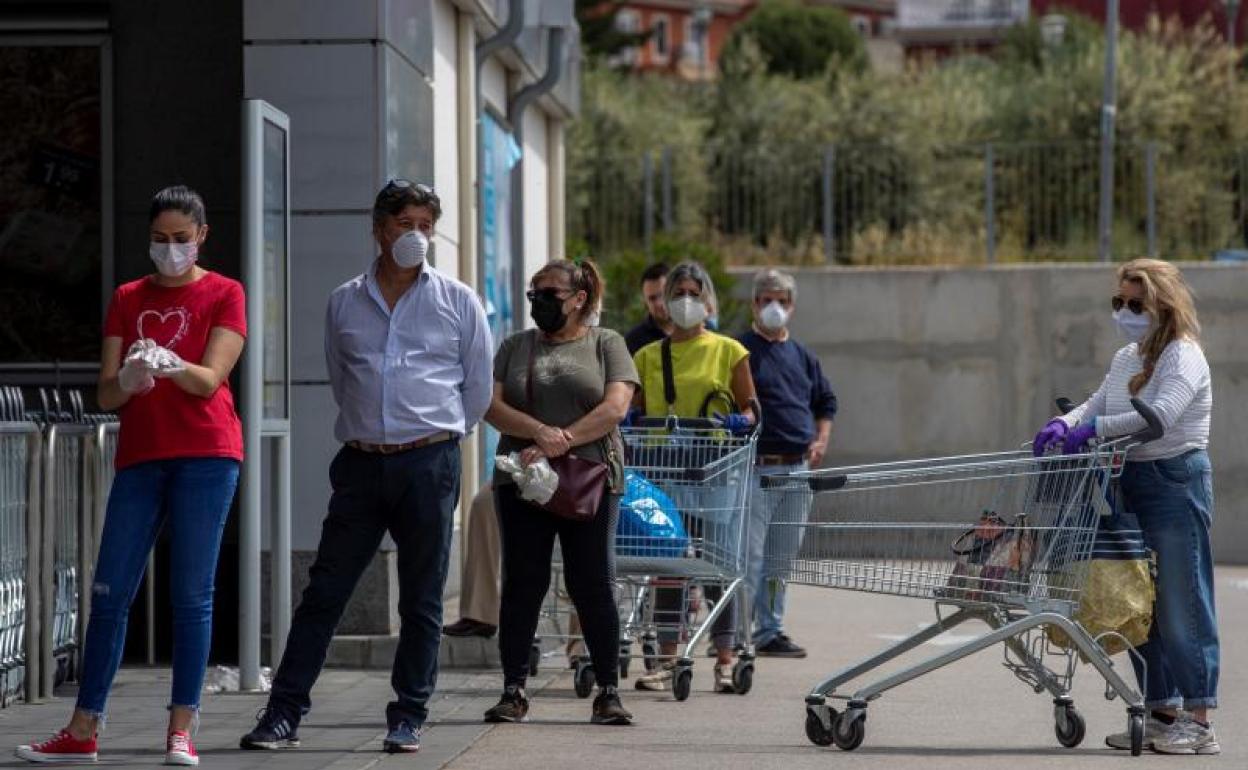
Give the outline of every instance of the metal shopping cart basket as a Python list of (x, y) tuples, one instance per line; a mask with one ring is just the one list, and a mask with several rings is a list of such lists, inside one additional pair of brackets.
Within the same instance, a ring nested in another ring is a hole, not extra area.
[[(786, 495), (770, 527), (765, 569), (770, 577), (797, 584), (933, 600), (938, 621), (819, 682), (806, 697), (806, 735), (814, 744), (852, 750), (864, 741), (867, 704), (891, 689), (999, 643), (1004, 644), (1005, 667), (1038, 693), (1047, 690), (1054, 699), (1056, 738), (1067, 748), (1081, 743), (1086, 726), (1070, 695), (1078, 654), (1105, 678), (1107, 698), (1121, 697), (1127, 706), (1132, 753), (1140, 754), (1145, 724), (1142, 694), (1122, 678), (1099, 643), (1074, 618), (1088, 574), (1087, 567), (1101, 517), (1111, 513), (1109, 500), (1124, 458), (1133, 447), (1161, 436), (1161, 424), (1148, 405), (1132, 400), (1150, 426), (1139, 434), (1103, 444), (1084, 454), (1033, 457), (1030, 450), (848, 467), (764, 478), (762, 494)], [(972, 618), (985, 622), (990, 631), (895, 673), (843, 692), (840, 688)], [(1051, 642), (1046, 627), (1064, 632), (1072, 644), (1061, 648)], [(848, 701), (841, 714), (828, 703), (831, 698)]]
[[(622, 430), (628, 471), (660, 489), (678, 509), (685, 536), (678, 540), (660, 540), (644, 535), (619, 534), (616, 540), (616, 575), (623, 587), (621, 660), (622, 672), (626, 672), (634, 640), (639, 642), (647, 669), (657, 665), (661, 657), (656, 642), (665, 633), (683, 641), (674, 661), (673, 694), (677, 700), (685, 701), (691, 692), (693, 651), (736, 597), (743, 596), (737, 616), (738, 660), (733, 669), (734, 689), (743, 695), (751, 689), (754, 675), (753, 650), (749, 643), (749, 606), (746, 573), (751, 477), (760, 422), (748, 435), (734, 436), (712, 419), (643, 418)], [(665, 608), (660, 596), (665, 592), (668, 599), (679, 593), (679, 602)], [(706, 605), (705, 613), (690, 612), (691, 601)]]

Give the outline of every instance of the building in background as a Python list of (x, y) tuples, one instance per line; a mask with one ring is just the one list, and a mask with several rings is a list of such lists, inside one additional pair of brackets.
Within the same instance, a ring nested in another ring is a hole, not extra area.
[[(242, 101), (262, 99), (290, 117), (289, 317), (294, 575), (297, 593), (315, 548), (329, 493), (326, 468), (337, 446), (332, 434), (335, 411), (323, 360), (323, 321), (329, 291), (367, 268), (376, 254), (369, 215), (374, 195), (390, 177), (432, 183), (444, 203), (430, 262), (476, 288), (487, 302), (499, 337), (522, 324), (515, 288), (543, 262), (563, 253), (563, 135), (579, 103), (579, 40), (571, 0), (85, 0), (31, 3), (0, 0), (0, 268), (0, 384), (76, 386), (94, 390), (104, 309), (115, 286), (149, 272), (147, 210), (152, 193), (166, 185), (185, 182), (205, 195), (212, 232), (201, 256), (206, 267), (240, 278), (243, 193)], [(383, 636), (398, 630), (389, 543), (365, 578), (369, 585), (346, 614), (340, 633)], [(214, 655), (229, 661), (238, 645), (238, 520), (228, 523), (218, 582)], [(482, 474), (481, 443), (465, 441), (464, 493), (470, 500)], [(159, 647), (168, 650), (167, 616), (157, 623)]]
[[(1105, 0), (897, 0), (896, 39), (904, 49), (907, 58), (940, 57), (958, 53), (988, 52), (1001, 42), (1009, 28), (1032, 19), (1054, 18), (1060, 29), (1062, 17), (1076, 12), (1103, 24), (1107, 5)], [(1187, 28), (1210, 22), (1220, 34), (1226, 35), (1229, 3), (1224, 0), (1120, 0), (1119, 20), (1122, 29), (1140, 31), (1155, 17), (1164, 20), (1176, 20)], [(1243, 3), (1236, 2), (1236, 39), (1242, 41)]]
[[(760, 4), (759, 0), (626, 0), (617, 4), (616, 25), (622, 32), (646, 32), (649, 36), (643, 44), (623, 51), (615, 57), (613, 64), (640, 72), (660, 72), (673, 74), (688, 80), (708, 80), (717, 76), (719, 55), (735, 27), (747, 18)], [(851, 23), (864, 39), (873, 61), (880, 57), (888, 58), (897, 0), (807, 0), (807, 4), (840, 8), (848, 16)]]

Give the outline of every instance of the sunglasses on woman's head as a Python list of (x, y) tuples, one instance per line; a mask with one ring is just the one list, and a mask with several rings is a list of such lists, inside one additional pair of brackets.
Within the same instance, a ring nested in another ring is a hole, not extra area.
[(1143, 301), (1137, 298), (1125, 298), (1121, 296), (1114, 296), (1111, 300), (1111, 304), (1112, 308), (1115, 312), (1120, 310), (1125, 306), (1134, 314), (1139, 315), (1145, 313), (1145, 307)]
[(540, 298), (553, 299), (564, 299), (563, 295), (567, 294), (571, 290), (554, 287), (548, 287), (540, 289), (531, 289), (526, 292), (526, 296), (529, 301), (533, 302)]

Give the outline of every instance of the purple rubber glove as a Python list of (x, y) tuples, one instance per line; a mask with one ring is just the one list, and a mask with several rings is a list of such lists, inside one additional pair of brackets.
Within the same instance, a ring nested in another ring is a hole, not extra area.
[(1074, 454), (1086, 451), (1089, 443), (1097, 437), (1095, 421), (1081, 423), (1066, 434), (1063, 447), (1063, 454)]
[(732, 413), (725, 415), (717, 413), (713, 415), (715, 419), (719, 420), (722, 426), (734, 435), (740, 436), (749, 433), (753, 426), (752, 420), (745, 415), (737, 413)]
[(1058, 418), (1053, 418), (1037, 433), (1033, 442), (1033, 454), (1038, 457), (1043, 455), (1048, 449), (1057, 444), (1068, 434), (1069, 427), (1064, 421)]

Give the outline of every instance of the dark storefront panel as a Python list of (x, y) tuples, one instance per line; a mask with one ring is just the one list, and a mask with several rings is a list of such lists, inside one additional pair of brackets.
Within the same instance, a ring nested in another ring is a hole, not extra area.
[(0, 42), (0, 155), (0, 271), (5, 277), (0, 286), (0, 364), (96, 361), (102, 320), (101, 285), (102, 254), (100, 180), (101, 168), (101, 46), (47, 45)]

